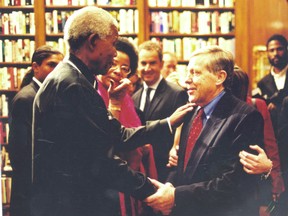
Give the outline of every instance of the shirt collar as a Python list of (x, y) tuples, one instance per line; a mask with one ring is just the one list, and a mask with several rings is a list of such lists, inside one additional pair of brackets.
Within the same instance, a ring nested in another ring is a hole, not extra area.
[(204, 107), (204, 111), (206, 119), (209, 119), (211, 115), (219, 101), (223, 96), (226, 93), (224, 89), (221, 93), (220, 91), (220, 94), (219, 94), (210, 102), (205, 106)]
[(40, 87), (41, 87), (42, 83), (37, 79), (38, 78), (32, 77), (33, 81)]
[(79, 70), (94, 87), (95, 78), (94, 74), (90, 71), (88, 67), (77, 57), (74, 54), (70, 53), (69, 58), (69, 59)]
[(145, 89), (149, 88), (147, 87), (154, 89), (152, 90), (156, 90), (159, 84), (163, 78), (163, 77), (161, 74), (159, 78), (157, 81), (157, 83), (156, 81), (153, 85), (149, 86), (144, 82), (143, 83), (144, 90)]

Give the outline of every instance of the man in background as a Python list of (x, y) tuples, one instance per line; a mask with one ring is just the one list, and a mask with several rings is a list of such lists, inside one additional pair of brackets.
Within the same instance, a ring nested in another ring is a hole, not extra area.
[(56, 67), (59, 62), (63, 60), (64, 55), (57, 50), (49, 46), (44, 45), (36, 49), (32, 56), (32, 61), (31, 68), (25, 75), (21, 83), (21, 88), (12, 101), (10, 116), (9, 149), (11, 164), (13, 169), (11, 197), (10, 212), (10, 216), (31, 216), (29, 206), (31, 185), (32, 181), (31, 177), (32, 151), (32, 118), (33, 102), (36, 94), (47, 75)]
[(271, 117), (276, 138), (278, 137), (279, 118), (279, 114), (281, 110), (282, 102), (284, 97), (288, 95), (288, 75), (287, 77), (288, 69), (288, 51), (287, 40), (284, 36), (277, 34), (271, 36), (268, 40), (266, 45), (267, 49), (267, 53), (268, 59), (271, 65), (270, 73), (264, 77), (259, 81), (257, 85), (260, 90), (260, 96), (266, 100), (268, 108), (270, 112)]
[[(139, 46), (138, 70), (143, 83), (143, 85), (133, 96), (135, 107), (143, 111), (144, 113), (144, 120), (147, 121), (165, 118), (173, 113), (175, 109), (186, 103), (188, 99), (187, 93), (180, 87), (175, 84), (166, 81), (161, 74), (161, 71), (163, 67), (163, 59), (162, 49), (157, 42), (147, 41)], [(167, 177), (169, 170), (166, 166), (169, 156), (169, 152), (173, 144), (174, 137), (174, 133), (167, 136), (159, 136), (157, 141), (152, 143), (157, 171), (159, 180), (164, 181)]]

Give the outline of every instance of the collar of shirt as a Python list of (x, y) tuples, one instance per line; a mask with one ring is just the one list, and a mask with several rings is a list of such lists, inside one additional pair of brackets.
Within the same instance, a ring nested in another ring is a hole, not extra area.
[(219, 101), (223, 96), (226, 93), (224, 89), (223, 91), (219, 93), (221, 94), (219, 94), (210, 102), (205, 106), (204, 107), (205, 118), (203, 120), (203, 124), (204, 126), (207, 121), (211, 116), (211, 115)]
[(95, 83), (95, 76), (89, 69), (79, 58), (74, 55), (75, 54), (70, 53), (69, 59), (79, 70), (94, 87)]
[(42, 86), (42, 84), (37, 78), (33, 77), (32, 76), (33, 81), (40, 87)]
[(146, 90), (147, 88), (151, 88), (152, 89), (150, 93), (150, 101), (152, 100), (155, 94), (157, 88), (159, 84), (163, 78), (161, 74), (160, 76), (156, 83), (150, 86), (148, 86), (144, 81), (143, 84), (143, 92), (141, 96), (140, 105), (139, 109), (143, 111), (145, 106), (146, 92), (147, 92)]

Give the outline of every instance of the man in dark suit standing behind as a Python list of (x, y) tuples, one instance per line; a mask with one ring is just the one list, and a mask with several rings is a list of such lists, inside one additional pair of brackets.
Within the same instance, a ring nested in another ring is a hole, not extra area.
[(268, 108), (270, 112), (272, 122), (276, 138), (278, 137), (278, 133), (280, 117), (279, 113), (281, 112), (282, 102), (284, 97), (288, 96), (288, 74), (287, 76), (288, 70), (288, 48), (287, 39), (281, 35), (275, 34), (270, 37), (267, 42), (266, 46), (268, 59), (271, 65), (271, 68), (269, 73), (259, 81), (257, 85), (260, 91), (256, 91), (266, 100)]
[[(114, 189), (131, 195), (140, 200), (155, 192), (154, 188), (149, 179), (144, 174), (134, 171), (127, 166), (127, 162), (122, 160), (114, 153), (123, 150), (132, 149), (150, 142), (160, 134), (169, 134), (172, 128), (180, 124), (179, 120), (190, 110), (189, 105), (180, 108), (167, 119), (151, 122), (147, 125), (136, 128), (125, 128), (107, 111), (104, 101), (95, 88), (98, 85), (94, 75), (106, 74), (113, 63), (113, 59), (117, 54), (115, 47), (115, 43), (118, 37), (117, 24), (115, 19), (106, 11), (94, 6), (87, 6), (76, 11), (69, 17), (65, 25), (64, 38), (69, 43), (69, 55), (54, 70), (45, 80), (35, 97), (33, 109), (33, 170), (33, 187), (31, 205), (32, 216), (115, 216), (118, 212), (113, 212), (110, 203), (107, 198), (107, 189)], [(125, 82), (114, 88), (113, 82), (108, 90), (111, 101), (110, 109), (120, 110), (118, 98), (125, 95), (121, 90), (125, 91), (129, 84)]]
[(31, 176), (32, 150), (32, 120), (33, 102), (36, 94), (47, 75), (56, 67), (59, 62), (63, 60), (63, 54), (57, 50), (49, 46), (44, 45), (36, 49), (32, 56), (32, 61), (31, 68), (25, 75), (21, 84), (21, 88), (12, 101), (10, 115), (9, 146), (8, 144), (12, 168), (13, 168), (12, 181), (11, 201), (10, 208), (10, 216), (30, 216), (29, 205), (30, 193), (32, 180)]
[(244, 216), (257, 215), (258, 207), (254, 200), (257, 187), (258, 176), (245, 173), (239, 161), (238, 153), (242, 150), (249, 151), (249, 145), (257, 143), (263, 147), (263, 118), (257, 110), (236, 98), (229, 91), (229, 84), (233, 71), (234, 63), (232, 54), (216, 46), (201, 49), (193, 53), (188, 66), (188, 73), (185, 81), (189, 96), (189, 101), (196, 104), (195, 110), (184, 122), (180, 139), (177, 169), (170, 175), (165, 185), (153, 179), (153, 182), (158, 189), (156, 193), (145, 200), (149, 206), (160, 211), (165, 215), (170, 214), (180, 216)]
[[(163, 66), (162, 53), (162, 49), (157, 42), (147, 41), (139, 45), (139, 53), (138, 68), (143, 84), (143, 85), (133, 96), (135, 107), (143, 111), (144, 113), (144, 120), (147, 121), (165, 118), (165, 117), (170, 115), (179, 107), (187, 102), (188, 98), (187, 94), (184, 89), (175, 84), (169, 82), (164, 79), (161, 74), (161, 70)], [(169, 169), (166, 166), (169, 156), (169, 152), (173, 144), (174, 134), (169, 135), (171, 136), (159, 136), (158, 141), (153, 144), (152, 142), (156, 166), (158, 174), (158, 179), (163, 182), (167, 177)], [(149, 94), (149, 99), (146, 99), (147, 93)]]

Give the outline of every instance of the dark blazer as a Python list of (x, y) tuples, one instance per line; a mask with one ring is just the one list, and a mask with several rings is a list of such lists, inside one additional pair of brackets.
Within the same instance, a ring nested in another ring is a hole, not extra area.
[(130, 194), (138, 199), (143, 199), (155, 191), (149, 180), (142, 174), (131, 170), (126, 162), (114, 155), (113, 150), (131, 149), (149, 142), (160, 134), (166, 134), (170, 132), (169, 127), (166, 120), (153, 121), (149, 126), (130, 129), (123, 128), (119, 122), (109, 114), (102, 98), (93, 87), (94, 76), (89, 71), (87, 67), (75, 56), (71, 55), (70, 59), (74, 64), (66, 62), (60, 63), (46, 79), (35, 98), (34, 107), (34, 156), (33, 195), (31, 203), (33, 216), (90, 216), (101, 215), (106, 216), (115, 215), (115, 212), (111, 212), (110, 204), (105, 197), (105, 192), (109, 188)]
[(178, 166), (176, 170), (169, 176), (168, 180), (176, 187), (175, 196), (175, 205), (172, 215), (186, 216), (240, 216), (255, 215), (251, 212), (257, 212), (257, 206), (254, 202), (254, 197), (257, 186), (258, 175), (249, 175), (243, 171), (243, 166), (240, 164), (238, 155), (241, 150), (249, 150), (248, 145), (256, 143), (263, 147), (263, 119), (260, 113), (252, 107), (237, 99), (229, 93), (225, 93), (216, 106), (211, 116), (207, 121), (196, 143), (192, 152), (185, 171), (183, 174), (184, 161), (184, 157), (188, 136), (194, 115), (192, 114), (185, 120), (182, 130), (180, 141)]
[(282, 102), (284, 98), (284, 97), (288, 96), (288, 69), (286, 72), (286, 78), (285, 82), (284, 87), (282, 90), (278, 90), (273, 76), (272, 77), (271, 73), (268, 74), (260, 80), (257, 84), (258, 88), (260, 88), (262, 93), (262, 98), (264, 98), (269, 105), (270, 101), (276, 105), (276, 110), (272, 111), (270, 111), (271, 118), (273, 125), (274, 130), (276, 137), (278, 136), (278, 132), (280, 117), (279, 113), (281, 112)]
[(26, 216), (30, 215), (29, 210), (29, 202), (32, 178), (31, 179), (32, 149), (32, 111), (34, 98), (39, 88), (38, 84), (37, 84), (32, 80), (28, 85), (24, 87), (16, 94), (11, 103), (10, 118), (9, 143), (8, 147), (11, 164), (13, 169), (12, 178), (12, 188), (11, 195), (10, 216), (16, 216), (21, 215)]
[[(184, 89), (172, 83), (167, 81), (163, 78), (156, 89), (155, 94), (151, 102), (149, 111), (148, 112), (148, 117), (144, 120), (147, 121), (166, 118), (170, 116), (177, 108), (187, 103), (188, 99), (188, 95)], [(167, 178), (168, 170), (165, 165), (168, 163), (169, 153), (174, 141), (174, 137), (172, 134), (169, 136), (159, 136), (157, 141), (152, 143), (154, 152), (155, 161), (158, 173), (159, 180), (163, 181)], [(142, 86), (133, 96), (134, 104), (136, 108), (140, 109), (140, 103), (142, 94), (144, 87)]]
[[(284, 97), (288, 95), (288, 93), (285, 94), (285, 92), (278, 94), (280, 95), (274, 94), (279, 92), (276, 86), (276, 84), (273, 76), (269, 73), (260, 80), (257, 84), (258, 88), (260, 88), (262, 93), (262, 96), (266, 99), (271, 100), (277, 105), (278, 103), (282, 103)], [(286, 72), (286, 78), (284, 86), (284, 88), (287, 92), (288, 88), (288, 69)], [(271, 98), (272, 96), (272, 100)]]

